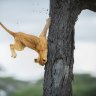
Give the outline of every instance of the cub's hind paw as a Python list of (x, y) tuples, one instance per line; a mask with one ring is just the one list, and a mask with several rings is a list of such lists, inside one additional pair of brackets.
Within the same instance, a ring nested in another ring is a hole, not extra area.
[(16, 58), (17, 55), (15, 54), (16, 55), (12, 55), (11, 57)]

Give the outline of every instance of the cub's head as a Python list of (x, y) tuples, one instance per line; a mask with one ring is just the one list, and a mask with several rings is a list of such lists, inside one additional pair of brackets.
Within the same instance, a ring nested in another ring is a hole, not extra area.
[(47, 61), (47, 54), (48, 50), (47, 45), (47, 39), (44, 37), (40, 37), (40, 39), (37, 50), (39, 51), (37, 51), (39, 55), (38, 59), (35, 59), (35, 62), (40, 64), (41, 65), (45, 65), (45, 64)]
[(36, 61), (34, 62), (38, 63), (43, 66), (43, 64), (44, 66), (47, 61), (47, 49), (39, 51), (39, 58), (34, 60)]

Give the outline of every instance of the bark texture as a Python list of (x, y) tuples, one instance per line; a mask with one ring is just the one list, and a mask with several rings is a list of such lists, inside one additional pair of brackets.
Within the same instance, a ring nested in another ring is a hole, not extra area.
[[(50, 15), (52, 19), (52, 21), (49, 32), (48, 41), (48, 61), (46, 65), (45, 66), (44, 84), (44, 87), (43, 96), (72, 96), (72, 88), (73, 72), (74, 54), (74, 50), (75, 46), (74, 45), (74, 26), (78, 16), (82, 10), (87, 8), (89, 9), (88, 2), (91, 0), (50, 0)], [(88, 5), (84, 6), (84, 4), (85, 3)]]

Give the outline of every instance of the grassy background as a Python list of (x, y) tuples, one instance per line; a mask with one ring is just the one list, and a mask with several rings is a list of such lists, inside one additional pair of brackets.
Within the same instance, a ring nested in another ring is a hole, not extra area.
[[(73, 96), (96, 96), (96, 78), (92, 77), (89, 75), (85, 75), (87, 74), (83, 75), (75, 75), (73, 83)], [(39, 80), (36, 84), (30, 85), (32, 84), (29, 85), (24, 88), (24, 87), (20, 90), (12, 93), (11, 96), (42, 96), (43, 88), (43, 80)]]

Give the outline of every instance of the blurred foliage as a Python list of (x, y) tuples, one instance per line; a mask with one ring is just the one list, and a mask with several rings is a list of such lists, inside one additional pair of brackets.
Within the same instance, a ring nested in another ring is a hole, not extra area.
[(43, 80), (39, 80), (37, 83), (32, 85), (32, 84), (29, 85), (21, 90), (15, 92), (10, 95), (13, 96), (42, 96), (43, 88)]
[(73, 83), (73, 96), (96, 96), (96, 78), (94, 78), (89, 75), (75, 75)]
[[(21, 90), (27, 86), (29, 86), (29, 82), (28, 82), (17, 80), (11, 77), (0, 77), (0, 90), (4, 90), (2, 91), (6, 92), (7, 96), (10, 96), (11, 94), (16, 92), (17, 91)], [(0, 96), (2, 96), (1, 94)], [(2, 92), (1, 91), (1, 93), (2, 93)], [(4, 96), (5, 96), (5, 95), (4, 94)]]
[[(96, 78), (92, 77), (91, 76), (86, 74), (84, 75), (78, 75), (80, 74), (74, 76), (73, 85), (73, 96), (96, 96)], [(43, 92), (42, 94), (43, 90), (43, 79), (42, 79), (37, 82), (33, 84), (33, 83), (24, 82), (22, 83), (26, 83), (22, 88), (18, 88), (20, 89), (13, 92), (10, 92), (12, 93), (8, 96), (42, 96)], [(10, 81), (15, 83), (15, 81), (11, 78), (6, 78), (5, 81), (9, 81), (7, 83)], [(19, 84), (19, 86), (22, 81), (19, 82), (18, 80)], [(3, 79), (4, 81), (4, 78)]]

